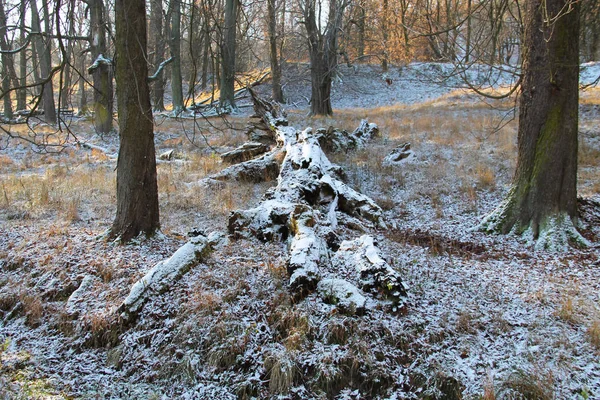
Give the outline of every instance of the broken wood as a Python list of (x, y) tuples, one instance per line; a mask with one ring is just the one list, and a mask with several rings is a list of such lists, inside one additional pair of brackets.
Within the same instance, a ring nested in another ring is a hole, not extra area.
[(221, 158), (223, 162), (230, 164), (238, 163), (252, 159), (258, 155), (263, 154), (270, 150), (270, 147), (262, 143), (256, 142), (249, 142), (229, 152), (221, 154)]
[(123, 320), (127, 321), (134, 320), (148, 299), (167, 290), (188, 271), (210, 253), (212, 248), (210, 243), (206, 237), (200, 235), (193, 238), (179, 249), (168, 259), (158, 263), (143, 277), (133, 285), (128, 296), (118, 308), (118, 312)]

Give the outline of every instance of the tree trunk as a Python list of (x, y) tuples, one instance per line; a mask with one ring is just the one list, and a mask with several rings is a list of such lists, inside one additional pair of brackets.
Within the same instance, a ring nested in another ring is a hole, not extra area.
[[(13, 113), (12, 100), (10, 91), (11, 87), (11, 80), (14, 76), (11, 72), (11, 66), (14, 73), (14, 66), (12, 54), (6, 53), (2, 53), (1, 59), (2, 63), (2, 80), (1, 84), (4, 104), (4, 116), (9, 120), (13, 118)], [(0, 0), (0, 49), (5, 50), (9, 50), (7, 34), (7, 20), (4, 7), (4, 1)]]
[(280, 103), (284, 102), (283, 92), (281, 85), (281, 66), (279, 62), (277, 40), (277, 30), (276, 15), (275, 0), (268, 0), (267, 4), (268, 12), (268, 26), (269, 44), (270, 58), (272, 81), (272, 90), (273, 100)]
[[(44, 118), (47, 123), (53, 124), (57, 121), (53, 90), (53, 85), (51, 77), (51, 43), (50, 39), (46, 39), (41, 35), (34, 35), (34, 45), (38, 58), (42, 80), (48, 80), (42, 87), (42, 97), (44, 113)], [(41, 32), (41, 26), (36, 1), (30, 1), (31, 7), (32, 30), (35, 32)]]
[(304, 15), (304, 22), (307, 32), (311, 71), (311, 115), (332, 115), (331, 96), (331, 87), (333, 76), (337, 67), (338, 31), (340, 27), (343, 13), (346, 3), (344, 2), (338, 4), (338, 1), (331, 1), (329, 11), (327, 24), (323, 34), (319, 28), (320, 22), (316, 15), (315, 4), (314, 0), (306, 0), (303, 11)]
[[(163, 25), (163, 7), (162, 0), (152, 0), (151, 3), (150, 30), (151, 39), (152, 58), (151, 64), (155, 69), (165, 59), (165, 45)], [(152, 97), (153, 109), (156, 111), (165, 111), (164, 100), (164, 90), (165, 82), (164, 73), (161, 71), (152, 83)]]
[(173, 60), (171, 64), (171, 85), (172, 93), (173, 111), (176, 115), (180, 113), (185, 109), (183, 101), (182, 76), (181, 67), (181, 0), (171, 0), (171, 4), (172, 8), (171, 13), (170, 41), (169, 42), (171, 53)]
[(387, 72), (389, 67), (388, 66), (388, 44), (389, 36), (388, 29), (389, 29), (388, 25), (388, 21), (389, 5), (388, 0), (383, 0), (382, 24), (383, 46), (382, 62), (381, 64), (383, 72)]
[(481, 223), (485, 230), (506, 233), (513, 231), (520, 233), (528, 231), (537, 239), (537, 249), (558, 246), (565, 247), (572, 239), (581, 243), (585, 241), (574, 228), (577, 223), (577, 200), (578, 94), (579, 59), (578, 40), (579, 18), (579, 3), (567, 0), (529, 0), (526, 7), (523, 64), (523, 79), (520, 103), (517, 168), (508, 197), (502, 205)]
[[(112, 130), (113, 102), (112, 98), (113, 94), (112, 71), (112, 67), (104, 63), (100, 63), (98, 67), (92, 72), (94, 91), (94, 124), (96, 131), (103, 134), (108, 133)], [(90, 11), (90, 48), (93, 62), (101, 55), (107, 58), (106, 29), (106, 11), (104, 7), (103, 0), (88, 0)]]
[(223, 108), (235, 108), (234, 92), (235, 80), (236, 25), (237, 5), (238, 0), (226, 0), (225, 7), (225, 14), (221, 52), (222, 59), (221, 68), (220, 105)]
[(159, 213), (156, 166), (153, 127), (153, 119), (149, 95), (146, 37), (146, 12), (144, 0), (116, 0), (115, 11), (116, 35), (116, 74), (120, 144), (117, 166), (117, 213), (111, 229), (109, 237), (118, 239), (122, 242), (126, 242), (140, 233), (151, 235), (159, 229)]
[[(19, 84), (22, 88), (17, 91), (17, 110), (23, 110), (26, 108), (27, 91), (24, 87), (27, 85), (27, 52), (24, 48), (19, 55)], [(26, 27), (25, 23), (26, 19), (26, 2), (22, 1), (19, 10), (20, 30), (19, 45), (22, 46), (26, 43)]]

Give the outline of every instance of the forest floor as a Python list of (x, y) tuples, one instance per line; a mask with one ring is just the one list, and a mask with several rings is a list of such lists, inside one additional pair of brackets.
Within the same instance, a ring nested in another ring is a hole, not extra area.
[[(297, 303), (287, 290), (286, 244), (246, 239), (228, 240), (166, 292), (148, 301), (134, 326), (119, 326), (116, 310), (136, 281), (185, 243), (191, 230), (226, 232), (229, 212), (254, 206), (275, 182), (226, 184), (216, 191), (206, 190), (197, 182), (223, 168), (218, 154), (244, 143), (247, 111), (224, 119), (196, 120), (156, 115), (156, 154), (174, 149), (175, 159), (158, 163), (162, 234), (120, 245), (100, 239), (110, 225), (116, 208), (115, 170), (118, 141), (116, 135), (96, 135), (89, 120), (73, 119), (68, 128), (80, 141), (94, 144), (92, 149), (77, 145), (73, 136), (62, 152), (37, 154), (24, 142), (11, 141), (0, 156), (0, 398), (189, 399), (278, 398), (502, 399), (523, 397), (541, 399), (600, 399), (600, 88), (590, 88), (581, 92), (578, 190), (581, 197), (582, 234), (594, 245), (561, 253), (534, 251), (531, 242), (521, 237), (488, 235), (474, 229), (483, 216), (492, 211), (507, 193), (516, 162), (516, 121), (509, 119), (515, 98), (490, 103), (448, 82), (441, 84), (424, 79), (420, 71), (441, 67), (422, 64), (413, 68), (394, 69), (385, 76), (375, 67), (344, 68), (333, 90), (334, 117), (306, 118), (309, 86), (300, 65), (286, 69), (289, 120), (295, 128), (334, 126), (352, 131), (364, 117), (378, 125), (382, 136), (361, 150), (328, 156), (345, 169), (350, 186), (374, 199), (384, 209), (388, 230), (367, 226), (341, 230), (342, 240), (368, 233), (375, 238), (387, 262), (400, 272), (409, 288), (405, 308), (397, 315), (375, 308), (359, 316), (346, 316), (311, 295)], [(398, 145), (409, 142), (416, 157), (398, 166), (386, 165), (383, 160)], [(86, 293), (73, 305), (66, 302), (85, 279)], [(268, 95), (268, 84), (257, 89)], [(25, 125), (13, 128), (27, 134)]]

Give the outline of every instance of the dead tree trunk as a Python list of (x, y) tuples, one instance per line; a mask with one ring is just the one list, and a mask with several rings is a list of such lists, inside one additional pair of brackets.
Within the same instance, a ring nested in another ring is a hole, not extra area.
[[(285, 152), (285, 156), (279, 171), (278, 183), (258, 206), (252, 209), (235, 211), (230, 216), (228, 225), (229, 233), (235, 237), (251, 235), (266, 241), (280, 240), (288, 243), (289, 253), (287, 267), (290, 278), (290, 288), (300, 296), (316, 288), (322, 278), (335, 276), (338, 269), (356, 265), (342, 262), (343, 266), (332, 264), (334, 253), (345, 259), (337, 249), (341, 247), (336, 232), (337, 225), (360, 220), (357, 225), (386, 228), (382, 210), (373, 200), (347, 186), (340, 178), (343, 174), (340, 167), (330, 162), (321, 147), (321, 141), (332, 142), (336, 140), (351, 147), (363, 144), (378, 132), (376, 126), (365, 122), (352, 134), (322, 130), (314, 131), (310, 128), (300, 132), (287, 125), (287, 120), (281, 116), (274, 115), (275, 108), (267, 102), (257, 99), (251, 90), (255, 103), (255, 112), (262, 117), (263, 125), (274, 135), (277, 145), (271, 153)], [(359, 282), (362, 289), (368, 291), (375, 290), (385, 294), (396, 307), (405, 290), (399, 275), (381, 260), (373, 263), (364, 269), (356, 268), (364, 282)], [(242, 166), (265, 160), (264, 156), (230, 169), (231, 172), (245, 170)], [(371, 241), (362, 238), (362, 243), (355, 246), (362, 248), (363, 243)], [(353, 284), (347, 282), (341, 286), (353, 288)], [(343, 139), (346, 134), (349, 140)]]

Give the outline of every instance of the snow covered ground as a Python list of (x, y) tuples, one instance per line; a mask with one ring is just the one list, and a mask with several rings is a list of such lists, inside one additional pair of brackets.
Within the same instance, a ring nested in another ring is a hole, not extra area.
[[(286, 245), (249, 239), (226, 240), (169, 290), (149, 300), (134, 325), (120, 325), (116, 310), (134, 284), (160, 261), (168, 258), (186, 241), (185, 232), (193, 230), (225, 232), (228, 211), (254, 206), (270, 184), (226, 186), (210, 193), (194, 184), (203, 177), (222, 168), (200, 138), (197, 148), (180, 139), (182, 130), (194, 132), (189, 121), (160, 121), (157, 127), (157, 151), (175, 149), (179, 159), (158, 165), (163, 234), (122, 247), (96, 239), (110, 223), (114, 206), (114, 161), (102, 152), (74, 147), (59, 156), (36, 156), (13, 145), (0, 155), (2, 196), (0, 208), (0, 398), (76, 398), (147, 399), (310, 398), (473, 399), (514, 398), (516, 392), (528, 398), (600, 399), (600, 221), (598, 171), (600, 164), (600, 96), (592, 89), (582, 92), (579, 191), (588, 200), (582, 207), (582, 233), (596, 245), (562, 254), (536, 252), (520, 237), (486, 235), (471, 229), (499, 203), (508, 189), (516, 158), (515, 122), (499, 123), (512, 103), (505, 100), (488, 109), (473, 95), (458, 89), (460, 78), (440, 86), (432, 81), (440, 70), (450, 72), (450, 66), (423, 64), (388, 71), (389, 85), (377, 66), (343, 67), (333, 92), (334, 118), (305, 118), (310, 87), (301, 66), (288, 67), (286, 92), (291, 122), (298, 128), (335, 125), (352, 130), (363, 116), (378, 124), (383, 136), (360, 151), (330, 156), (345, 168), (352, 187), (376, 200), (385, 211), (387, 230), (368, 227), (341, 228), (341, 239), (352, 239), (366, 232), (374, 237), (387, 263), (402, 273), (409, 288), (405, 308), (398, 314), (374, 305), (362, 315), (348, 317), (313, 294), (298, 302), (287, 291)], [(207, 141), (218, 150), (230, 149), (245, 140), (240, 134), (206, 129)], [(87, 122), (76, 122), (71, 129), (112, 154), (117, 151), (115, 139), (94, 137)], [(408, 141), (414, 156), (394, 166), (383, 161), (394, 148)], [(591, 83), (600, 73), (600, 63), (582, 68), (582, 82)], [(88, 292), (67, 301), (85, 280)], [(235, 127), (244, 127), (245, 115), (232, 118)], [(269, 94), (268, 84), (258, 90)]]

